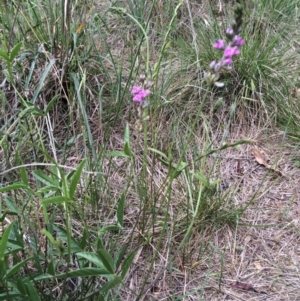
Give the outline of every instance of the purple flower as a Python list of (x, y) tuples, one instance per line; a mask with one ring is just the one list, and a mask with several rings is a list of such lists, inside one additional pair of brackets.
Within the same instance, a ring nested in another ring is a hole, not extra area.
[(238, 46), (242, 46), (244, 43), (244, 41), (239, 35), (235, 35), (233, 38), (233, 45)]
[(143, 106), (146, 106), (148, 104), (145, 100), (151, 93), (152, 92), (148, 89), (143, 89), (142, 87), (138, 86), (133, 86), (132, 91), (131, 89), (131, 93), (133, 96), (133, 101), (138, 103)]
[(222, 65), (227, 66), (227, 65), (231, 65), (233, 62), (232, 58), (226, 58), (221, 61)]
[(215, 49), (224, 50), (225, 48), (225, 44), (224, 40), (220, 39), (219, 38), (218, 42), (214, 43), (213, 46)]
[(131, 91), (132, 94), (135, 95), (141, 92), (142, 88), (141, 90), (141, 87), (137, 86), (133, 86), (132, 90)]
[(233, 29), (230, 27), (228, 29), (227, 27), (226, 33), (227, 35), (232, 36), (234, 33)]
[(240, 51), (237, 46), (231, 46), (227, 47), (224, 51), (224, 57), (227, 58), (232, 58), (232, 57), (237, 55), (240, 54)]

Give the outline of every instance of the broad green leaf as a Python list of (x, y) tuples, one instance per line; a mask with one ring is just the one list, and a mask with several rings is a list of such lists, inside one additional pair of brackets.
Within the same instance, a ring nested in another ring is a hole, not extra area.
[(13, 222), (8, 225), (8, 226), (5, 230), (2, 236), (0, 243), (0, 260), (3, 261), (4, 261), (4, 256), (6, 248), (8, 241), (9, 235), (14, 222)]
[(8, 53), (2, 50), (0, 50), (0, 57), (2, 57), (5, 61), (9, 62), (10, 60), (9, 55), (7, 54)]
[(124, 212), (125, 196), (123, 192), (120, 198), (118, 203), (117, 214), (117, 225), (121, 228), (123, 228), (123, 218)]
[(104, 266), (109, 272), (113, 274), (115, 272), (115, 268), (113, 260), (111, 256), (106, 250), (102, 249), (100, 249), (99, 251), (98, 249), (98, 254)]
[(11, 63), (18, 54), (21, 48), (23, 43), (22, 42), (18, 42), (20, 43), (17, 43), (11, 51), (10, 56), (9, 54), (9, 59)]
[(129, 157), (125, 152), (121, 151), (110, 151), (112, 152), (108, 152), (107, 155), (107, 156), (112, 157), (125, 157), (129, 158)]
[(135, 256), (135, 252), (131, 252), (127, 258), (125, 260), (122, 266), (121, 275), (122, 279), (124, 279), (132, 263)]
[(66, 203), (70, 202), (70, 199), (68, 197), (60, 196), (56, 196), (52, 197), (44, 199), (41, 201), (42, 205), (46, 205), (62, 203)]
[(22, 183), (15, 183), (13, 184), (8, 186), (2, 187), (1, 186), (0, 191), (1, 193), (13, 190), (22, 189), (28, 189), (28, 186)]
[(80, 178), (84, 165), (86, 161), (85, 158), (78, 166), (76, 169), (75, 173), (74, 173), (70, 184), (69, 191), (69, 196), (72, 200), (73, 198), (77, 187), (78, 181), (79, 183)]

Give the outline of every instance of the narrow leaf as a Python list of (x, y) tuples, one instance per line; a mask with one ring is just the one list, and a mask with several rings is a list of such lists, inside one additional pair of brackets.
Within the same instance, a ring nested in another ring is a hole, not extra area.
[(100, 249), (99, 251), (98, 249), (98, 254), (100, 258), (101, 259), (103, 264), (108, 271), (113, 274), (115, 271), (114, 263), (112, 258), (110, 254), (105, 250), (104, 249)]
[(9, 269), (7, 270), (6, 277), (7, 279), (12, 276), (20, 270), (28, 261), (32, 259), (32, 257), (29, 257), (15, 265)]
[(68, 197), (60, 196), (53, 196), (55, 197), (46, 198), (41, 201), (42, 205), (46, 205), (53, 204), (63, 203), (66, 202), (66, 203), (70, 202), (70, 199)]
[(4, 256), (6, 248), (7, 245), (10, 232), (13, 225), (13, 222), (8, 225), (8, 226), (5, 230), (2, 236), (0, 243), (0, 260), (3, 261), (4, 261)]
[(124, 212), (125, 196), (123, 192), (120, 198), (118, 203), (117, 214), (117, 225), (121, 228), (123, 228), (123, 218)]
[(59, 97), (61, 95), (55, 95), (47, 105), (44, 113), (47, 114), (48, 114), (51, 109), (53, 106), (55, 102)]
[(90, 252), (78, 252), (76, 255), (79, 257), (83, 258), (94, 264), (99, 268), (104, 269), (104, 265), (102, 263), (100, 259), (97, 255), (97, 254)]
[(40, 79), (36, 89), (33, 96), (32, 103), (35, 103), (37, 99), (39, 94), (41, 92), (43, 85), (44, 87), (46, 77), (47, 77), (49, 72), (51, 71), (52, 67), (55, 63), (55, 59), (51, 59), (48, 65), (45, 69)]
[(26, 189), (28, 188), (27, 185), (26, 185), (22, 183), (15, 183), (13, 184), (5, 187), (1, 187), (0, 190), (1, 193), (13, 190), (22, 189)]
[(101, 297), (103, 297), (113, 288), (117, 286), (122, 283), (122, 279), (120, 277), (116, 276), (113, 279), (104, 284), (101, 288), (99, 292)]
[(108, 153), (107, 152), (107, 156), (112, 157), (127, 157), (127, 158), (129, 157), (125, 152), (121, 151), (112, 151)]
[(55, 278), (59, 279), (63, 279), (73, 277), (81, 277), (96, 276), (100, 276), (105, 277), (109, 279), (113, 277), (114, 275), (109, 273), (107, 270), (100, 269), (96, 268), (83, 268), (76, 270), (66, 273), (65, 273), (55, 276)]
[(79, 165), (76, 169), (76, 170), (72, 178), (69, 189), (69, 195), (70, 199), (73, 199), (77, 186), (78, 182), (79, 182), (82, 171), (86, 160), (84, 159)]
[(11, 63), (18, 54), (21, 48), (23, 43), (22, 42), (18, 42), (20, 43), (17, 43), (11, 51), (10, 56), (9, 54), (9, 59)]
[(0, 57), (2, 57), (5, 61), (9, 62), (10, 60), (8, 55), (7, 52), (0, 50)]
[(125, 260), (122, 266), (121, 276), (123, 280), (124, 279), (132, 263), (135, 256), (135, 253), (133, 252), (131, 252), (127, 258)]

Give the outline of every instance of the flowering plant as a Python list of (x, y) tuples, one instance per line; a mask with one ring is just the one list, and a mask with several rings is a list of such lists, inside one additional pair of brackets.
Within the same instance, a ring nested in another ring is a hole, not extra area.
[(222, 39), (220, 39), (212, 45), (215, 49), (223, 51), (223, 57), (218, 61), (212, 61), (210, 64), (210, 72), (205, 72), (204, 77), (206, 81), (211, 87), (212, 83), (218, 87), (223, 87), (224, 83), (218, 81), (222, 69), (231, 70), (233, 62), (233, 57), (240, 54), (240, 47), (244, 44), (244, 40), (240, 36), (242, 21), (242, 15), (243, 13), (241, 8), (237, 7), (234, 12), (235, 14), (235, 19), (233, 22), (231, 27), (227, 28), (226, 32), (226, 36), (229, 42), (226, 46), (226, 42)]
[(138, 109), (138, 120), (136, 123), (136, 127), (139, 132), (143, 129), (143, 122), (149, 119), (147, 108), (146, 110), (146, 108), (149, 104), (146, 100), (146, 99), (151, 93), (150, 89), (149, 88), (151, 87), (152, 83), (151, 81), (147, 81), (145, 74), (141, 74), (140, 77), (140, 83), (136, 85), (134, 85), (131, 91), (132, 97), (133, 95), (132, 101), (138, 104), (139, 104)]

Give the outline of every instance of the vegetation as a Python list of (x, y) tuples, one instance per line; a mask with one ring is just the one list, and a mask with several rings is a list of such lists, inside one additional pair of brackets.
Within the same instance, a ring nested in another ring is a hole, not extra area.
[(0, 246), (0, 300), (222, 300), (262, 300), (267, 293), (269, 300), (295, 300), (299, 299), (299, 173), (300, 111), (299, 68), (299, 0), (257, 0), (249, 1), (201, 0), (123, 0), (111, 1), (81, 0), (73, 1), (1, 0), (0, 67), (1, 100), (0, 134), (0, 220), (2, 224)]

